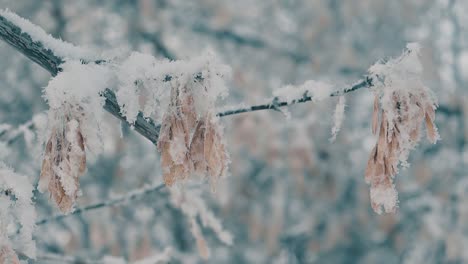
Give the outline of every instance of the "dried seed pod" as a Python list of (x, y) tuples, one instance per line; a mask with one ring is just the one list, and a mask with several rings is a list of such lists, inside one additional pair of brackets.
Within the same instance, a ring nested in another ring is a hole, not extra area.
[(407, 44), (407, 49), (400, 57), (383, 62), (379, 62), (372, 66), (369, 71), (375, 91), (372, 119), (372, 133), (379, 135), (376, 144), (372, 150), (369, 158), (365, 174), (366, 182), (371, 185), (370, 190), (372, 207), (377, 212), (394, 212), (398, 204), (397, 192), (393, 183), (394, 178), (398, 171), (398, 165), (408, 166), (407, 160), (410, 152), (419, 143), (421, 127), (425, 120), (428, 140), (435, 143), (439, 138), (434, 122), (437, 103), (430, 89), (423, 84), (423, 67), (420, 61), (420, 46), (414, 43)]
[(190, 156), (193, 162), (195, 174), (203, 175), (207, 175), (213, 184), (220, 177), (226, 173), (227, 168), (229, 161), (229, 157), (226, 150), (222, 135), (222, 129), (215, 118), (214, 119), (210, 113), (207, 116), (199, 120), (190, 146)]
[(197, 116), (195, 108), (194, 96), (191, 93), (191, 89), (186, 85), (181, 87), (180, 86), (178, 100), (176, 105), (180, 110), (180, 114), (184, 123), (187, 128), (191, 129), (195, 127), (197, 120)]
[(186, 86), (173, 86), (171, 92), (171, 101), (162, 123), (160, 135), (158, 142), (158, 149), (161, 153), (161, 164), (163, 171), (164, 182), (170, 187), (178, 180), (183, 180), (187, 178), (192, 174), (207, 175), (210, 179), (212, 183), (222, 175), (226, 173), (229, 158), (222, 137), (222, 127), (218, 124), (218, 120), (212, 113), (208, 112), (201, 117), (197, 118), (194, 97), (191, 93), (192, 91)]
[(47, 189), (57, 205), (62, 212), (69, 212), (72, 208), (77, 196), (79, 189), (79, 177), (84, 174), (86, 167), (86, 158), (84, 138), (82, 134), (78, 120), (66, 116), (64, 125), (53, 128), (46, 146), (40, 177), (39, 186), (39, 190), (43, 192)]
[[(380, 121), (379, 132), (377, 142), (371, 152), (368, 162), (365, 174), (366, 182), (371, 185), (371, 201), (373, 209), (378, 213), (382, 213), (382, 207), (387, 212), (395, 212), (398, 203), (397, 194), (393, 183), (393, 179), (398, 172), (398, 164), (401, 163), (405, 164), (409, 151), (416, 146), (420, 139), (420, 129), (421, 123), (425, 120), (429, 140), (434, 143), (439, 137), (433, 121), (435, 116), (433, 103), (427, 103), (431, 101), (428, 95), (422, 92), (415, 94), (408, 92), (400, 94), (396, 91), (391, 91), (387, 98), (391, 98), (390, 103), (383, 109), (379, 109), (378, 95), (374, 102), (372, 120), (372, 133), (377, 133), (376, 125), (378, 121), (378, 117), (380, 112)], [(421, 105), (428, 105), (423, 109)]]
[(189, 159), (187, 149), (187, 141), (185, 141), (186, 133), (183, 124), (180, 120), (177, 120), (175, 116), (167, 116), (164, 120), (161, 127), (161, 134), (158, 143), (158, 149), (161, 153), (161, 166), (163, 170), (163, 175), (166, 185), (172, 186), (177, 179), (184, 179), (188, 177), (190, 172)]
[(207, 172), (209, 177), (212, 182), (214, 182), (220, 177), (226, 173), (229, 161), (229, 157), (223, 140), (222, 134), (222, 130), (221, 126), (217, 123), (214, 117), (207, 116), (206, 124), (207, 124), (205, 133), (204, 146), (204, 155), (207, 166)]
[(206, 133), (205, 125), (205, 121), (206, 120), (202, 119), (198, 121), (190, 146), (190, 156), (193, 162), (194, 173), (198, 175), (205, 175), (207, 172), (207, 164), (205, 158), (204, 151), (205, 143), (204, 145), (205, 137), (205, 131)]
[(160, 135), (157, 146), (161, 154), (161, 164), (163, 171), (164, 182), (169, 186), (173, 185), (175, 181), (188, 178), (192, 170), (193, 165), (189, 156), (189, 143), (191, 131), (195, 125), (196, 119), (193, 97), (186, 86), (173, 86), (171, 90), (171, 101), (166, 112), (162, 123)]

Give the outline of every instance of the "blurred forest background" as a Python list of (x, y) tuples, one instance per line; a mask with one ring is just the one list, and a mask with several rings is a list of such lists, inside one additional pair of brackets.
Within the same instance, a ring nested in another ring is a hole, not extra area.
[[(272, 111), (254, 112), (222, 118), (231, 159), (230, 176), (221, 180), (215, 194), (206, 184), (185, 187), (199, 194), (233, 237), (233, 246), (224, 246), (209, 229), (202, 229), (212, 256), (207, 261), (200, 258), (186, 218), (172, 203), (166, 190), (152, 194), (126, 205), (104, 208), (38, 226), (35, 235), (39, 252), (97, 260), (112, 255), (134, 261), (172, 247), (172, 263), (468, 263), (468, 159), (468, 0), (349, 1), (276, 0), (254, 1), (203, 0), (67, 1), (0, 0), (0, 8), (7, 8), (32, 21), (54, 36), (75, 44), (93, 47), (102, 51), (116, 49), (133, 50), (171, 59), (194, 58), (209, 47), (234, 70), (226, 105), (244, 103), (249, 105), (271, 97), (274, 90), (286, 84), (300, 84), (309, 79), (328, 81), (340, 87), (360, 79), (375, 61), (400, 54), (407, 42), (417, 41), (423, 46), (422, 57), (425, 69), (425, 82), (437, 95), (440, 106), (436, 118), (442, 140), (435, 145), (424, 141), (410, 156), (411, 167), (400, 172), (396, 179), (400, 203), (397, 213), (381, 215), (374, 214), (369, 201), (369, 188), (363, 179), (366, 163), (375, 140), (370, 128), (373, 94), (365, 89), (346, 95), (346, 118), (335, 142), (329, 142), (336, 98), (289, 107), (291, 117)], [(152, 183), (162, 182), (159, 156), (154, 145), (124, 125), (119, 132), (120, 123), (109, 115), (109, 123), (114, 127), (105, 135), (106, 152), (90, 160), (87, 173), (81, 179), (82, 196), (78, 200), (79, 207), (92, 204)], [(48, 108), (40, 94), (51, 75), (5, 43), (0, 41), (0, 123), (18, 128)], [(40, 169), (42, 148), (34, 131), (26, 132), (14, 141), (0, 136), (0, 159), (37, 182)], [(38, 219), (58, 212), (48, 201), (48, 194), (35, 193)], [(39, 259), (37, 263), (62, 263)]]

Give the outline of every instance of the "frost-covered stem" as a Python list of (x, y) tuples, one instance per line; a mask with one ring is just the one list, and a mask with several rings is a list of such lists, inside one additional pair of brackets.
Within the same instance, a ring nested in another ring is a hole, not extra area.
[(151, 118), (145, 118), (141, 112), (138, 113), (137, 118), (134, 124), (129, 124), (126, 118), (121, 113), (120, 107), (118, 103), (114, 92), (109, 89), (104, 89), (106, 90), (100, 94), (106, 98), (106, 102), (103, 108), (122, 121), (128, 124), (135, 130), (149, 140), (154, 144), (156, 144), (159, 138), (160, 124), (156, 124)]
[[(299, 98), (287, 101), (278, 101), (277, 98), (273, 99), (272, 102), (264, 104), (257, 105), (241, 108), (220, 112), (217, 115), (221, 117), (231, 115), (262, 110), (276, 110), (280, 107), (289, 106), (295, 104), (307, 102), (312, 101), (314, 97), (306, 95)], [(359, 81), (353, 85), (337, 91), (331, 93), (330, 96), (331, 97), (339, 96), (362, 88), (368, 88), (372, 86), (372, 78), (368, 77)]]
[(120, 197), (101, 202), (76, 209), (72, 212), (68, 214), (64, 215), (62, 214), (58, 215), (48, 218), (37, 221), (35, 225), (42, 225), (51, 222), (57, 221), (70, 216), (75, 215), (81, 214), (84, 212), (95, 210), (101, 208), (120, 205), (124, 204), (127, 202), (137, 200), (145, 196), (153, 193), (157, 193), (164, 189), (165, 185), (163, 184), (159, 184), (151, 186), (132, 191), (125, 195)]
[(26, 129), (31, 130), (35, 127), (34, 124), (33, 120), (31, 120), (15, 128), (11, 128), (4, 130), (0, 132), (0, 141), (4, 141), (8, 145), (12, 144), (14, 142), (23, 135)]

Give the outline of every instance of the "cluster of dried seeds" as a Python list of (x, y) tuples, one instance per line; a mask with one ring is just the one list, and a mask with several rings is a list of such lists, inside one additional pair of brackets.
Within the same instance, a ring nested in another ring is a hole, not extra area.
[[(63, 212), (69, 212), (73, 207), (79, 191), (79, 177), (84, 174), (86, 167), (86, 163), (85, 140), (81, 131), (79, 119), (66, 114), (61, 117), (62, 121), (52, 128), (45, 150), (40, 177), (39, 188), (42, 191), (48, 190), (51, 196), (59, 208)], [(61, 113), (55, 113), (60, 115)]]
[(208, 111), (202, 115), (197, 114), (192, 88), (186, 85), (177, 85), (172, 87), (171, 94), (171, 100), (167, 111), (163, 119), (158, 145), (158, 149), (161, 153), (161, 164), (163, 171), (163, 175), (166, 185), (171, 186), (177, 181), (187, 179), (191, 174), (202, 175), (207, 175), (212, 183), (226, 173), (229, 158), (222, 136), (222, 128), (219, 124), (216, 116), (212, 113)]
[(372, 132), (378, 135), (378, 139), (372, 151), (366, 168), (365, 177), (366, 182), (371, 185), (370, 191), (372, 208), (378, 213), (382, 213), (382, 206), (386, 212), (394, 212), (398, 204), (397, 193), (394, 186), (393, 180), (398, 171), (398, 166), (401, 162), (406, 166), (409, 151), (417, 145), (420, 140), (420, 129), (424, 120), (426, 124), (427, 138), (431, 143), (435, 143), (439, 138), (438, 132), (434, 122), (436, 105), (427, 93), (423, 89), (419, 89), (418, 92), (403, 92), (396, 90), (391, 92), (388, 98), (390, 98), (390, 106), (383, 109), (379, 107), (379, 95), (375, 95), (372, 119)]

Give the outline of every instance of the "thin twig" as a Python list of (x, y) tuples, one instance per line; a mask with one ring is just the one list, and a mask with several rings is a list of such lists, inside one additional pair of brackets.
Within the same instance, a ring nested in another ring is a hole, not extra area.
[[(221, 117), (231, 115), (249, 112), (264, 110), (275, 110), (279, 107), (283, 107), (288, 106), (295, 104), (308, 102), (313, 100), (313, 97), (306, 94), (299, 98), (288, 101), (279, 101), (275, 98), (269, 103), (257, 105), (241, 108), (219, 112), (217, 115)], [(329, 96), (332, 97), (338, 96), (363, 88), (368, 88), (372, 86), (372, 79), (368, 77), (365, 79), (359, 81), (353, 85), (350, 86), (343, 89), (332, 92)]]
[(81, 214), (85, 212), (92, 211), (101, 208), (120, 205), (126, 203), (126, 202), (140, 199), (145, 196), (150, 194), (157, 193), (163, 190), (166, 184), (158, 184), (133, 191), (123, 196), (94, 204), (79, 208), (68, 214), (64, 215), (63, 214), (57, 215), (37, 221), (35, 225), (42, 225), (47, 223), (56, 221), (61, 220), (70, 216)]
[(19, 138), (27, 131), (25, 130), (33, 130), (35, 126), (33, 120), (31, 120), (17, 127), (10, 127), (7, 129), (1, 131), (0, 134), (0, 141), (6, 142), (7, 145), (9, 145), (16, 141)]

